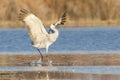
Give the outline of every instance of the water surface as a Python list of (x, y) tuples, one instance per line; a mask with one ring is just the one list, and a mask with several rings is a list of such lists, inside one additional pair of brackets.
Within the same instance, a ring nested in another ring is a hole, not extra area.
[[(63, 28), (59, 29), (59, 37), (58, 39), (54, 44), (50, 46), (49, 51), (51, 53), (57, 52), (55, 53), (62, 52), (60, 53), (79, 52), (77, 53), (82, 52), (119, 52), (120, 50), (120, 28), (114, 27), (116, 28)], [(11, 53), (22, 53), (20, 52), (29, 53), (33, 53), (31, 52), (37, 53), (37, 50), (33, 47), (32, 47), (30, 38), (29, 37), (26, 29), (15, 29), (5, 30), (1, 29), (0, 32), (0, 52), (2, 53), (6, 52)], [(42, 49), (43, 52), (46, 50)]]
[(40, 72), (38, 71), (43, 71), (48, 72), (46, 71), (53, 72), (67, 72), (80, 73), (95, 74), (120, 74), (120, 67), (118, 66), (55, 66), (49, 67), (51, 66), (37, 67), (31, 67), (27, 66), (29, 67), (21, 66), (13, 66), (15, 67), (9, 66), (4, 67), (6, 66), (2, 67), (0, 67), (0, 71), (5, 71), (3, 72), (8, 71), (24, 71), (22, 72), (29, 71), (27, 72), (31, 71), (29, 72), (34, 71)]

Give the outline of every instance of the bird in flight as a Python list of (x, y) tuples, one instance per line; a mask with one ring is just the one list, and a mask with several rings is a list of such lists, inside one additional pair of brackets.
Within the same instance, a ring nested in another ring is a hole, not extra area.
[(57, 26), (60, 25), (64, 25), (64, 24), (66, 21), (66, 12), (64, 12), (62, 16), (58, 19), (58, 21), (50, 25), (50, 28), (48, 32), (46, 30), (40, 19), (28, 10), (24, 9), (21, 9), (19, 13), (19, 20), (24, 22), (26, 25), (26, 27), (28, 31), (28, 33), (30, 37), (32, 45), (39, 51), (41, 58), (42, 62), (43, 60), (43, 56), (40, 50), (40, 48), (44, 48), (46, 49), (46, 53), (48, 53), (49, 46), (54, 43), (57, 39), (59, 35), (59, 31), (57, 30)]

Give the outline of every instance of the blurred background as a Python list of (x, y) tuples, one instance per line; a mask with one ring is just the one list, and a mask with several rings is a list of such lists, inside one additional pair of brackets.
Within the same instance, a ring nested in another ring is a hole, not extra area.
[(32, 12), (42, 20), (44, 25), (47, 27), (48, 26), (52, 23), (54, 23), (61, 15), (64, 11), (67, 11), (67, 22), (64, 27), (91, 27), (98, 26), (96, 27), (103, 26), (119, 26), (120, 24), (120, 0), (0, 0), (0, 28), (24, 28), (24, 24), (18, 20), (19, 9), (24, 8), (29, 10)]

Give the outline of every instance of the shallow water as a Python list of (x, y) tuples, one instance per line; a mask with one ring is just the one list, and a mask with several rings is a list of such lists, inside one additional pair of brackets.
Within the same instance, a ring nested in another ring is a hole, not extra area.
[[(52, 53), (75, 53), (73, 52), (81, 53), (88, 52), (93, 54), (93, 52), (97, 52), (98, 54), (102, 52), (109, 54), (115, 52), (118, 54), (119, 54), (120, 50), (120, 28), (65, 28), (61, 28), (60, 30), (59, 28), (60, 34), (58, 39), (51, 47), (50, 45), (49, 52)], [(57, 66), (47, 67), (49, 66), (39, 67), (21, 66), (0, 66), (0, 72), (30, 72), (32, 71), (39, 72), (43, 71), (48, 72), (59, 72), (62, 74), (65, 72), (72, 73), (70, 72), (75, 73), (92, 74), (105, 74), (105, 75), (108, 79), (109, 80), (109, 76), (106, 76), (106, 74), (118, 75), (119, 76), (120, 72), (120, 66), (96, 66), (92, 65), (94, 66)], [(23, 52), (23, 54), (38, 53), (36, 49), (32, 47), (30, 39), (28, 35), (27, 30), (23, 29), (15, 29), (5, 30), (1, 29), (0, 32), (0, 54), (4, 53), (11, 54), (18, 54)], [(92, 80), (92, 78), (95, 78), (94, 75), (91, 79), (90, 75), (87, 80)], [(100, 79), (102, 78), (98, 75), (98, 78)], [(113, 79), (114, 80), (116, 79), (116, 75)], [(83, 75), (83, 77), (84, 77), (86, 78), (87, 77)], [(120, 79), (120, 76), (119, 78), (118, 76), (118, 80)], [(42, 51), (44, 51), (43, 48)], [(98, 60), (100, 60), (99, 58)], [(64, 72), (62, 73), (60, 72)], [(80, 76), (79, 74), (78, 76)], [(63, 78), (63, 75), (62, 76)]]
[[(68, 52), (66, 53), (73, 52), (97, 52), (101, 51), (106, 52), (119, 52), (120, 50), (120, 28), (62, 28), (60, 29), (59, 30), (59, 37), (57, 41), (52, 45), (50, 46), (49, 51), (50, 52), (52, 53), (57, 52), (62, 52), (60, 53)], [(5, 52), (12, 53), (12, 54), (17, 52), (17, 54), (22, 52), (29, 53), (35, 52), (36, 54), (37, 50), (33, 47), (32, 48), (31, 41), (28, 35), (27, 30), (23, 29), (18, 29), (2, 30), (1, 28), (0, 33), (0, 52), (3, 53)], [(41, 50), (44, 51), (46, 50)]]
[(67, 72), (80, 73), (95, 74), (120, 74), (120, 66), (56, 66), (48, 67), (50, 66), (38, 67), (32, 67), (18, 66), (13, 66), (15, 67), (9, 66), (4, 67), (6, 66), (2, 67), (0, 67), (0, 71), (5, 71), (3, 72), (8, 71), (23, 71), (23, 72), (27, 71), (28, 72), (35, 71), (40, 72), (38, 71), (43, 71), (48, 72), (46, 71), (53, 72)]

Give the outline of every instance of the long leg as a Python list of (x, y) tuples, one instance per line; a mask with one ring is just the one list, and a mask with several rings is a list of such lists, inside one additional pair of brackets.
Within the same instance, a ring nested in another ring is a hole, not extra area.
[(40, 54), (42, 60), (43, 62), (43, 56), (39, 49), (37, 47), (37, 49)]
[(48, 60), (49, 62), (48, 51), (48, 47), (46, 47), (46, 57)]
[(48, 60), (47, 66), (48, 64), (48, 66), (52, 66), (52, 62), (49, 58), (48, 53), (48, 46), (46, 49), (46, 57)]

